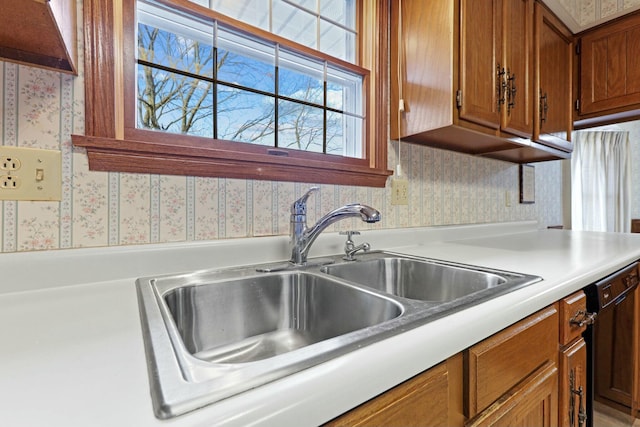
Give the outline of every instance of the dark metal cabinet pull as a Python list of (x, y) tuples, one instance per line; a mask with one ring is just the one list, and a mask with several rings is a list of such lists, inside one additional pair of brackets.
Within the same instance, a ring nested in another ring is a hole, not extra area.
[(540, 124), (544, 123), (547, 119), (548, 103), (548, 97), (546, 91), (543, 96), (542, 90), (540, 90), (540, 103), (539, 107), (540, 111)]
[(574, 316), (569, 320), (570, 325), (581, 327), (588, 325), (592, 325), (594, 323), (598, 313), (590, 313), (584, 310), (578, 310)]
[(585, 425), (587, 418), (586, 409), (584, 403), (584, 390), (581, 384), (576, 391), (575, 386), (575, 370), (571, 370), (569, 376), (569, 384), (570, 388), (569, 392), (570, 404), (569, 415), (570, 427), (575, 427), (575, 395), (579, 397), (578, 416), (578, 427), (582, 427)]
[(510, 113), (513, 108), (515, 108), (515, 104), (517, 89), (515, 82), (516, 78), (515, 74), (511, 74), (509, 70), (507, 70), (507, 74), (506, 79), (507, 82), (506, 87), (506, 93), (508, 113)]
[(507, 83), (505, 79), (506, 72), (504, 68), (501, 68), (499, 62), (496, 67), (497, 71), (496, 89), (497, 101), (497, 109), (499, 113), (501, 110), (501, 105), (505, 103), (505, 99), (506, 93)]

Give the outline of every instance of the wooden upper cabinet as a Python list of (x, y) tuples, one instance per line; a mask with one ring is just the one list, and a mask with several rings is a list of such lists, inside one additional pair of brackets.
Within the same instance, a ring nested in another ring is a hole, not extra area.
[(532, 0), (503, 1), (499, 0), (461, 0), (460, 44), (460, 105), (459, 118), (517, 136), (528, 138), (532, 137), (531, 78), (533, 23)]
[[(489, 42), (474, 32), (473, 23), (460, 27), (461, 0), (441, 0), (427, 2), (407, 1), (402, 3), (402, 12), (399, 8), (400, 2), (391, 2), (391, 111), (391, 139), (401, 138), (407, 141), (473, 154), (479, 154), (514, 147), (513, 143), (498, 137), (499, 120), (495, 105), (495, 57), (493, 40), (499, 30), (492, 28), (498, 12), (493, 6), (493, 1), (477, 1), (480, 7), (474, 5), (472, 1), (462, 0), (462, 8), (468, 6), (482, 12), (490, 21), (479, 30), (491, 34)], [(470, 46), (461, 54), (460, 43), (461, 33), (466, 27), (468, 39), (479, 45)], [(461, 105), (469, 105), (463, 109), (465, 118), (458, 117)], [(404, 112), (398, 113), (401, 98), (404, 102)], [(468, 86), (469, 100), (462, 90), (461, 86)], [(484, 5), (491, 5), (486, 12)]]
[(531, 138), (533, 129), (533, 110), (534, 102), (532, 94), (533, 84), (533, 0), (512, 0), (504, 2), (504, 35), (503, 39), (505, 76), (504, 101), (502, 108), (502, 131), (526, 138)]
[(573, 125), (572, 108), (572, 70), (574, 46), (572, 33), (547, 9), (539, 3), (535, 3), (535, 20), (536, 30), (535, 49), (537, 62), (536, 67), (538, 74), (534, 91), (537, 99), (537, 108), (535, 112), (534, 140), (565, 150), (571, 150), (571, 133)]
[(502, 93), (502, 81), (503, 75), (498, 71), (505, 68), (502, 52), (502, 0), (461, 0), (460, 12), (460, 90), (458, 101), (460, 119), (479, 124), (491, 129), (500, 129), (500, 104), (499, 93)]
[[(402, 12), (399, 2), (392, 2), (391, 23), (391, 138), (409, 141), (471, 154), (479, 154), (519, 163), (566, 158), (569, 150), (562, 151), (531, 142), (534, 132), (534, 114), (537, 98), (533, 95), (534, 67), (534, 29), (533, 0), (441, 0), (425, 2), (402, 2)], [(404, 111), (400, 111), (400, 100), (404, 101)]]
[(640, 108), (640, 13), (634, 13), (608, 24), (583, 33), (580, 38), (581, 47), (580, 52), (580, 115), (607, 114)]
[(77, 74), (76, 8), (76, 0), (0, 0), (0, 59), (21, 63), (73, 74)]

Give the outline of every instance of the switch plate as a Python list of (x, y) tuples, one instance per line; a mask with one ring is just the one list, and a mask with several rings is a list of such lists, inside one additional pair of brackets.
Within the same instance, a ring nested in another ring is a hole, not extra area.
[(4, 146), (0, 146), (0, 200), (54, 201), (61, 200), (62, 183), (61, 178), (61, 152), (57, 150), (51, 150)]
[(391, 188), (392, 192), (391, 199), (391, 205), (408, 205), (409, 193), (409, 184), (408, 180), (399, 178), (392, 178), (391, 183)]

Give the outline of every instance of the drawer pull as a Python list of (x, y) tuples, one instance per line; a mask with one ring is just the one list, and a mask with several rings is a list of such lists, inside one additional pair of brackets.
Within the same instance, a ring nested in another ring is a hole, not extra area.
[(590, 313), (583, 310), (579, 310), (569, 321), (570, 325), (581, 327), (588, 325), (592, 325), (594, 323), (598, 313)]

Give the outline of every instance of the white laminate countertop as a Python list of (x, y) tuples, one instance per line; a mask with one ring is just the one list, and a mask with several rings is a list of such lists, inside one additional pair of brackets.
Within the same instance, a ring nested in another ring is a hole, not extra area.
[[(553, 302), (633, 262), (640, 258), (640, 235), (549, 230), (538, 230), (535, 222), (512, 223), (374, 231), (363, 232), (355, 241), (367, 241), (375, 248), (542, 276), (543, 281), (401, 334), (193, 412), (168, 420), (157, 420), (153, 413), (135, 286), (138, 277), (192, 270), (284, 260), (288, 258), (288, 239), (284, 236), (209, 242), (0, 254), (0, 268), (3, 272), (0, 293), (0, 425), (16, 427), (157, 426), (314, 426), (329, 420)], [(341, 253), (345, 238), (333, 232), (320, 236), (310, 256)]]

